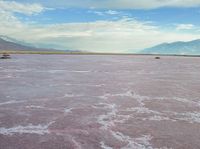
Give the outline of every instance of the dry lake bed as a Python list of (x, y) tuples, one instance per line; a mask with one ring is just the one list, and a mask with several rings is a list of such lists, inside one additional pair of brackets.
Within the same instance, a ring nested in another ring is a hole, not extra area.
[(160, 59), (154, 59), (154, 56), (125, 56), (75, 55), (12, 55), (12, 59), (4, 60), (0, 60), (0, 149), (200, 149), (200, 58), (190, 57), (173, 57), (167, 56)]

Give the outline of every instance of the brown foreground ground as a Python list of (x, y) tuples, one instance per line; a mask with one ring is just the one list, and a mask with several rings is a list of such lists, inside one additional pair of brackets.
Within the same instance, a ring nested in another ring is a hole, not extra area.
[(200, 149), (200, 58), (167, 56), (157, 60), (152, 56), (145, 56), (79, 55), (12, 55), (12, 59), (4, 60), (0, 60), (0, 149), (172, 149)]

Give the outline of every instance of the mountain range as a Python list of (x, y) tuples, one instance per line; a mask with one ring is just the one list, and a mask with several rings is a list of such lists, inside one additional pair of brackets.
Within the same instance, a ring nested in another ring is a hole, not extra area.
[[(200, 55), (200, 39), (187, 42), (185, 42), (181, 41), (169, 43), (163, 43), (149, 48), (143, 49), (145, 50), (140, 50), (139, 54), (165, 54), (184, 55)], [(41, 51), (54, 51), (75, 52), (79, 52), (81, 51), (65, 50), (60, 50), (48, 48), (43, 48), (43, 46), (37, 47), (32, 44), (21, 41), (16, 40), (16, 39), (5, 36), (0, 35), (0, 51)]]
[(11, 38), (7, 36), (0, 35), (0, 51), (49, 51), (62, 52), (60, 51), (65, 52), (73, 52), (73, 50), (61, 50), (46, 48), (41, 47), (37, 47), (32, 44), (17, 40), (13, 38)]
[(193, 40), (188, 42), (184, 42), (180, 41), (171, 43), (163, 43), (150, 48), (145, 49), (140, 52), (140, 53), (145, 54), (168, 54), (185, 55), (200, 55), (200, 39), (196, 40)]

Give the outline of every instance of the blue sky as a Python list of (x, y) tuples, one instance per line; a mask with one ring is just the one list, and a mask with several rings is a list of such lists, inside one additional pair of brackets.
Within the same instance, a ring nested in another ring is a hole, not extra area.
[(87, 0), (64, 0), (60, 1), (52, 0), (5, 0), (0, 0), (0, 34), (4, 35), (42, 47), (62, 49), (79, 50), (98, 52), (137, 52), (143, 49), (165, 42), (184, 41), (188, 41), (200, 38), (200, 23), (199, 19), (200, 15), (200, 0), (139, 0)]

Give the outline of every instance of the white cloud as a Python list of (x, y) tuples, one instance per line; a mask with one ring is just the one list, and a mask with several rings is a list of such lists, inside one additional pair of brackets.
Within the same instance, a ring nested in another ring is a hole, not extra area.
[(23, 26), (24, 28), (24, 25), (11, 13), (7, 11), (0, 10), (0, 33), (1, 31), (3, 34), (4, 30), (7, 34), (9, 31), (9, 29), (15, 28), (12, 26), (16, 26), (14, 27), (19, 28)]
[(195, 26), (192, 24), (178, 24), (176, 27), (177, 30), (189, 30), (194, 29)]
[[(183, 41), (187, 41), (195, 39), (200, 38), (200, 35), (191, 34), (187, 33), (177, 33), (173, 31), (164, 31), (158, 27), (148, 23), (149, 22), (141, 22), (134, 19), (123, 19), (116, 21), (100, 21), (85, 23), (70, 23), (50, 25), (44, 25), (24, 24), (12, 15), (8, 13), (3, 14), (3, 16), (1, 12), (0, 17), (0, 34), (6, 35), (22, 40), (36, 44), (43, 44), (51, 46), (55, 46), (55, 45), (59, 48), (65, 49), (80, 50), (102, 52), (126, 52), (132, 50), (133, 52), (145, 48), (164, 42), (171, 42), (180, 40)], [(16, 27), (14, 29), (12, 24), (16, 24)]]
[(87, 12), (91, 13), (96, 14), (100, 16), (111, 15), (121, 15), (124, 14), (118, 11), (110, 10), (102, 11), (92, 10), (92, 9)]
[(105, 11), (105, 13), (111, 15), (115, 15), (120, 14), (120, 12), (111, 10), (107, 10), (109, 11)]
[[(199, 7), (200, 5), (200, 1), (198, 0), (89, 0), (85, 1), (81, 0), (72, 0), (74, 1), (67, 0), (63, 1), (53, 0), (40, 0), (40, 2), (47, 6), (54, 7), (66, 7), (64, 8), (72, 7), (91, 8), (96, 8), (115, 9), (153, 9), (163, 7)], [(38, 0), (32, 0), (32, 2), (38, 2)]]
[(113, 8), (119, 8), (124, 9), (128, 8), (139, 9), (153, 9), (163, 7), (196, 7), (200, 6), (200, 1), (198, 0), (148, 0), (148, 3), (147, 0), (141, 0), (137, 1), (129, 0), (114, 0), (117, 2), (113, 2), (113, 0), (108, 0), (106, 1), (108, 5), (106, 6)]
[(91, 10), (87, 12), (92, 13), (93, 13), (97, 15), (102, 16), (106, 14), (102, 11), (91, 11)]
[(38, 13), (42, 12), (45, 8), (39, 4), (27, 4), (29, 3), (24, 4), (13, 1), (4, 1), (0, 0), (0, 9), (1, 11), (14, 12), (22, 13), (28, 15), (38, 14)]

